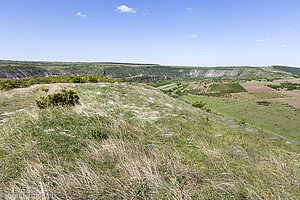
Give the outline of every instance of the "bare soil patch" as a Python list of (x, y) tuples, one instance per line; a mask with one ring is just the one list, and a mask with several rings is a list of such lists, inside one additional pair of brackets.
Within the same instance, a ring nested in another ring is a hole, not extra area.
[(280, 98), (275, 100), (279, 101), (283, 103), (286, 103), (294, 107), (299, 108), (300, 108), (300, 97), (294, 97), (292, 98)]
[(269, 92), (276, 91), (275, 89), (267, 87), (268, 86), (264, 86), (266, 85), (262, 83), (247, 83), (243, 84), (239, 84), (242, 86), (249, 92)]

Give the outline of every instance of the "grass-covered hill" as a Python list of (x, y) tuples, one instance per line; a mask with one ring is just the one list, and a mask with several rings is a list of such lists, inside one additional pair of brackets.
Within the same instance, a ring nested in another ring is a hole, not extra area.
[(106, 75), (115, 78), (121, 78), (125, 77), (137, 81), (147, 82), (155, 80), (174, 79), (180, 80), (187, 79), (212, 78), (239, 78), (243, 79), (264, 78), (268, 79), (279, 78), (288, 78), (293, 77), (291, 73), (270, 67), (217, 67), (213, 68), (205, 67), (183, 67), (165, 66), (150, 64), (113, 63), (96, 62), (92, 63), (76, 62), (72, 63), (68, 62), (35, 62), (13, 61), (0, 61), (0, 78), (27, 78), (45, 76), (54, 76), (58, 75), (62, 76), (81, 75)]
[(63, 88), (73, 89), (78, 92), (81, 103), (73, 107), (58, 107), (40, 110), (34, 105), (37, 98), (43, 95), (39, 85), (2, 92), (0, 94), (0, 193), (41, 192), (50, 192), (60, 199), (298, 199), (300, 178), (299, 169), (299, 146), (286, 140), (278, 138), (255, 129), (193, 107), (179, 100), (172, 98), (149, 86), (111, 83), (98, 83), (96, 84), (57, 84), (47, 85), (50, 94)]

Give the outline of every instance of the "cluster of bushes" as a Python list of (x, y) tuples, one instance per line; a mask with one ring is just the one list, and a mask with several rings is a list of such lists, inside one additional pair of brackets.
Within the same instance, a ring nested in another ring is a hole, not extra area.
[(274, 84), (267, 85), (268, 87), (278, 90), (282, 89), (291, 90), (289, 91), (294, 90), (300, 90), (300, 84), (298, 83), (280, 83), (280, 85), (272, 85)]
[(180, 86), (178, 87), (176, 87), (172, 89), (166, 90), (168, 91), (162, 91), (165, 93), (170, 96), (177, 95), (175, 96), (180, 96), (185, 94), (184, 90), (187, 88), (187, 85), (182, 85), (176, 84)]
[(80, 76), (66, 76), (46, 77), (37, 77), (26, 79), (0, 79), (0, 90), (8, 90), (16, 88), (22, 88), (37, 84), (42, 84), (61, 83), (89, 83), (106, 82), (110, 83), (119, 82), (130, 82), (124, 78), (116, 79), (110, 78), (104, 75), (96, 75), (86, 76), (82, 75)]
[(208, 112), (211, 112), (211, 109), (205, 107), (206, 103), (201, 101), (198, 101), (191, 104), (193, 107), (199, 108)]
[(50, 95), (40, 97), (40, 99), (36, 101), (36, 104), (39, 109), (43, 109), (49, 107), (53, 107), (60, 106), (64, 107), (65, 106), (74, 106), (74, 105), (79, 103), (79, 99), (80, 99), (77, 93), (78, 92), (76, 92), (72, 90), (62, 89), (61, 91), (53, 94), (48, 94)]

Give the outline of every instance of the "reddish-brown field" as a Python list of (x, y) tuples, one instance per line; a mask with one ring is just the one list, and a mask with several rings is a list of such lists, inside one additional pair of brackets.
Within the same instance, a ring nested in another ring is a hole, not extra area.
[(289, 104), (290, 105), (297, 108), (300, 108), (300, 97), (294, 97), (292, 98), (283, 98), (275, 99), (278, 101)]
[(267, 87), (268, 86), (264, 86), (266, 85), (262, 83), (247, 83), (243, 84), (239, 84), (242, 86), (249, 92), (271, 92), (276, 91), (275, 89)]

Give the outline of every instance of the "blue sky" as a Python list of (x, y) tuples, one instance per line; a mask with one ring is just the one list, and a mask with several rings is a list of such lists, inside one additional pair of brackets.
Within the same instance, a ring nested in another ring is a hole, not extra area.
[(106, 61), (156, 63), (170, 65), (218, 66), (223, 65), (270, 65), (277, 64), (295, 66), (300, 66), (300, 0), (295, 0), (0, 0), (0, 59), (25, 60), (74, 61)]

